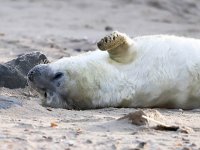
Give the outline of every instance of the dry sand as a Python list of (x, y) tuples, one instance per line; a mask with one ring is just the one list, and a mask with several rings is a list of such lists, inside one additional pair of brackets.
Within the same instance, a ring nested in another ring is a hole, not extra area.
[[(194, 0), (94, 0), (46, 0), (42, 1), (38, 0), (0, 0), (0, 52), (1, 58), (0, 62), (5, 62), (14, 58), (21, 53), (33, 51), (37, 49), (46, 54), (51, 61), (67, 56), (74, 55), (96, 49), (95, 42), (104, 35), (109, 33), (111, 29), (125, 32), (131, 36), (145, 35), (150, 34), (172, 34), (200, 38), (200, 1)], [(153, 149), (200, 149), (200, 109), (185, 111), (179, 110), (157, 109), (169, 122), (193, 128), (194, 132), (188, 134), (171, 131), (160, 131), (144, 126), (140, 127), (133, 125), (127, 120), (118, 121), (117, 119), (137, 109), (127, 108), (109, 108), (93, 110), (80, 111), (60, 109), (46, 108), (41, 106), (39, 98), (34, 92), (30, 93), (28, 88), (22, 89), (12, 90), (1, 88), (0, 95), (15, 98), (17, 103), (6, 109), (0, 109), (0, 149), (89, 149)]]

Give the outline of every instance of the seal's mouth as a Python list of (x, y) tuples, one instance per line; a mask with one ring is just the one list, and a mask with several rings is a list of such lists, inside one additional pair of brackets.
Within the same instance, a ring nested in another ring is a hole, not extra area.
[[(42, 102), (42, 106), (56, 108), (62, 108), (69, 109), (73, 109), (73, 107), (71, 107), (68, 103), (66, 99), (66, 96), (62, 94), (59, 90), (60, 89), (52, 88), (48, 88), (50, 89), (45, 88), (41, 88), (30, 82), (29, 85), (29, 86), (37, 92)], [(51, 85), (50, 87), (52, 87)]]
[(69, 104), (68, 106), (66, 102), (60, 94), (54, 91), (55, 92), (50, 91), (46, 91), (42, 94), (39, 95), (41, 95), (42, 103), (43, 106), (51, 107), (56, 108), (65, 108), (69, 109)]
[(64, 95), (65, 94), (63, 86), (64, 86), (65, 80), (64, 73), (59, 71), (56, 71), (56, 72), (51, 69), (49, 65), (46, 65), (42, 64), (44, 65), (39, 65), (30, 70), (28, 74), (28, 85), (33, 89), (38, 92), (42, 101), (42, 105), (45, 106), (57, 108), (65, 108), (69, 109), (71, 107), (68, 105)]

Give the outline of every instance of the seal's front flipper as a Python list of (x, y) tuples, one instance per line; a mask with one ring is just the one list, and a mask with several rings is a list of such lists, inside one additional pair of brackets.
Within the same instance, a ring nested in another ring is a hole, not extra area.
[(136, 52), (134, 48), (134, 41), (129, 37), (126, 34), (115, 31), (114, 32), (107, 36), (106, 36), (100, 40), (97, 44), (98, 48), (103, 51), (107, 50), (109, 54), (111, 59), (115, 60), (116, 62), (123, 63), (129, 63), (134, 59), (135, 53)]

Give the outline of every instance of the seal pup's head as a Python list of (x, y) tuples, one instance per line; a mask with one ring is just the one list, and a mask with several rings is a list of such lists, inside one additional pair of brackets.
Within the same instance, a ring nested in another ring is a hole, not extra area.
[(69, 103), (66, 99), (67, 95), (66, 94), (65, 82), (66, 82), (65, 72), (62, 71), (57, 69), (51, 69), (53, 68), (48, 65), (50, 64), (40, 64), (31, 69), (27, 75), (28, 81), (29, 86), (31, 87), (39, 93), (41, 97), (42, 101), (42, 105), (45, 106), (57, 108), (63, 108), (72, 109), (72, 106), (70, 106), (70, 101)]

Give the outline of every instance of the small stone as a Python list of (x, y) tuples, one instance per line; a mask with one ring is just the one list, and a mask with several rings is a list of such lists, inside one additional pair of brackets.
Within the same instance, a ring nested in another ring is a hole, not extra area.
[(139, 150), (143, 149), (144, 150), (149, 149), (149, 144), (146, 142), (140, 142), (136, 148), (132, 148), (135, 150)]
[(50, 48), (54, 48), (54, 44), (52, 42), (50, 45)]
[(111, 147), (113, 148), (111, 149), (115, 149), (114, 150), (118, 148), (114, 143)]
[(106, 26), (105, 29), (105, 31), (113, 31), (113, 28), (110, 26)]
[(181, 112), (183, 112), (183, 109), (177, 109)]
[(189, 143), (190, 142), (189, 139), (183, 138), (182, 137), (182, 141), (186, 142), (184, 143)]
[(81, 52), (81, 48), (75, 48), (74, 50), (78, 52)]
[(5, 33), (0, 33), (0, 36), (5, 36)]
[(183, 126), (179, 128), (178, 131), (178, 132), (187, 134), (192, 133), (195, 131), (191, 128), (186, 126)]
[(189, 146), (194, 147), (198, 146), (194, 143), (193, 143)]
[(181, 150), (192, 150), (192, 148), (186, 147), (185, 147)]
[(85, 24), (84, 27), (89, 29), (93, 29), (93, 26), (89, 25), (90, 24)]
[(178, 147), (184, 146), (183, 145), (183, 144), (179, 142), (178, 141), (175, 145)]
[(52, 111), (52, 109), (48, 108), (47, 109), (48, 111)]
[(147, 144), (146, 142), (143, 142), (139, 143), (138, 147), (140, 148), (144, 148), (148, 145)]
[(45, 140), (49, 142), (53, 141), (53, 138), (49, 136), (44, 139), (47, 139)]
[(93, 143), (89, 138), (87, 141), (86, 139), (86, 143), (90, 144)]
[(70, 140), (67, 142), (69, 146), (71, 146), (75, 145), (75, 141)]
[(132, 132), (131, 135), (134, 135), (138, 133), (139, 132)]
[(53, 128), (58, 126), (59, 125), (55, 122), (51, 122), (51, 125), (49, 125)]
[(139, 125), (137, 126), (146, 125), (148, 124), (148, 120), (142, 117), (143, 115), (146, 116), (146, 114), (141, 110), (138, 111), (136, 111), (132, 113), (130, 113), (127, 115), (123, 117), (119, 118), (119, 120), (126, 119), (126, 118), (132, 122), (132, 124)]

